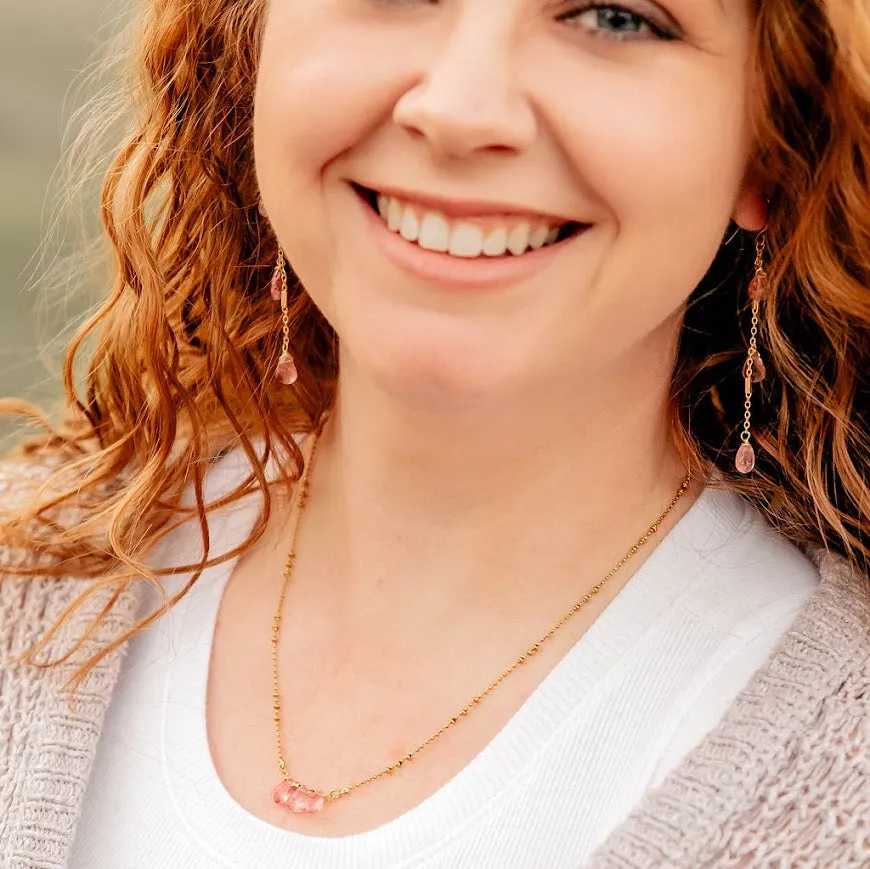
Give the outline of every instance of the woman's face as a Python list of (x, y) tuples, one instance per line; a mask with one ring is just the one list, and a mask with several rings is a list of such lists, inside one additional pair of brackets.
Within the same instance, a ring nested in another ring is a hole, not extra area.
[(525, 392), (563, 386), (576, 389), (615, 372), (662, 372), (673, 351), (682, 304), (708, 268), (732, 217), (749, 230), (763, 223), (756, 192), (743, 181), (750, 149), (748, 78), (751, 17), (745, 0), (623, 0), (619, 5), (579, 0), (271, 0), (265, 29), (255, 108), (255, 155), (264, 204), (293, 269), (340, 337), (343, 363), (393, 396), (416, 406), (462, 408), (515, 400)]

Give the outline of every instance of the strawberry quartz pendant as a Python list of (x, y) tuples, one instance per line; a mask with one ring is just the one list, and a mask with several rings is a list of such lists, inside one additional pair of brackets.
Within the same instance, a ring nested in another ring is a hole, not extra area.
[(292, 356), (288, 353), (283, 353), (278, 362), (275, 369), (275, 376), (283, 385), (291, 385), (296, 382), (298, 375), (296, 366)]
[(749, 474), (754, 470), (756, 463), (756, 459), (754, 449), (750, 443), (743, 443), (738, 450), (735, 461), (735, 466), (738, 472), (742, 474)]
[(327, 801), (325, 795), (310, 789), (300, 783), (289, 780), (284, 780), (273, 789), (273, 800), (276, 804), (284, 807), (294, 814), (315, 814), (321, 811)]
[(753, 301), (760, 301), (765, 295), (768, 288), (768, 279), (764, 273), (760, 272), (755, 275), (751, 281), (748, 290), (749, 298)]

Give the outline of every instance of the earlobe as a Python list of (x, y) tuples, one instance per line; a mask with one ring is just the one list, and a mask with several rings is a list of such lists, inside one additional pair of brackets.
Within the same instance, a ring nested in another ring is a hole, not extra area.
[(758, 186), (747, 184), (743, 189), (737, 199), (732, 216), (735, 223), (743, 229), (750, 232), (759, 232), (767, 227), (768, 205), (762, 191)]

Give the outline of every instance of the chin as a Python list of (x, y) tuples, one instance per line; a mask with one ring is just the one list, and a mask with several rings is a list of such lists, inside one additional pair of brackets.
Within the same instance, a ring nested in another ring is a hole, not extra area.
[[(429, 340), (370, 343), (357, 353), (345, 343), (343, 355), (347, 357), (355, 379), (359, 377), (394, 402), (416, 412), (465, 413), (477, 411), (514, 393), (519, 385), (512, 373), (514, 366), (507, 359), (501, 360), (476, 348), (470, 352), (453, 346), (433, 342), (430, 335)], [(343, 359), (342, 370), (348, 371)]]

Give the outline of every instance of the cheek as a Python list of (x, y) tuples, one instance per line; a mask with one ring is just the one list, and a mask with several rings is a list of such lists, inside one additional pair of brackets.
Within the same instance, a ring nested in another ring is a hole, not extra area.
[[(680, 57), (665, 65), (617, 71), (607, 68), (599, 59), (570, 69), (551, 63), (545, 74), (550, 83), (542, 102), (547, 121), (582, 181), (619, 216), (678, 215), (680, 205), (689, 206), (689, 222), (697, 224), (698, 211), (715, 214), (729, 211), (736, 197), (749, 143), (745, 77), (737, 60), (711, 59), (705, 63)], [(580, 81), (580, 85), (553, 87), (552, 81)]]
[[(551, 101), (541, 107), (578, 182), (602, 211), (609, 247), (587, 301), (591, 307), (618, 319), (627, 329), (632, 322), (638, 334), (679, 307), (706, 272), (727, 228), (741, 184), (749, 147), (749, 123), (745, 100), (745, 82), (739, 63), (716, 58), (703, 63), (692, 57), (692, 69), (682, 67), (682, 57), (673, 66), (651, 70), (614, 70), (591, 64), (575, 88), (550, 88)], [(566, 75), (566, 69), (556, 70), (551, 62), (549, 77)]]
[(365, 139), (388, 119), (409, 78), (401, 58), (397, 56), (395, 35), (348, 16), (334, 0), (296, 0), (292, 3), (273, 4), (264, 35), (255, 95), (254, 130), (254, 155), (260, 191), (271, 223), (295, 271), (329, 317), (330, 300), (321, 297), (331, 284), (330, 264), (335, 261), (323, 183), (334, 161)]
[[(341, 46), (338, 40), (321, 44), (322, 36), (315, 33), (312, 39), (281, 39), (276, 30), (265, 42), (255, 97), (255, 142), (259, 162), (264, 165), (269, 161), (277, 158), (296, 175), (312, 175), (332, 157), (353, 142), (358, 128), (364, 121), (364, 109), (360, 106), (353, 76), (348, 74), (348, 64), (341, 62)], [(284, 154), (293, 160), (282, 159)]]
[(412, 80), (412, 71), (397, 49), (396, 37), (387, 27), (377, 27), (341, 12), (333, 0), (299, 0), (295, 3), (278, 6), (267, 22), (255, 96), (255, 148), (260, 175), (280, 169), (297, 184), (315, 183), (333, 160), (358, 144), (389, 119), (396, 102)]

